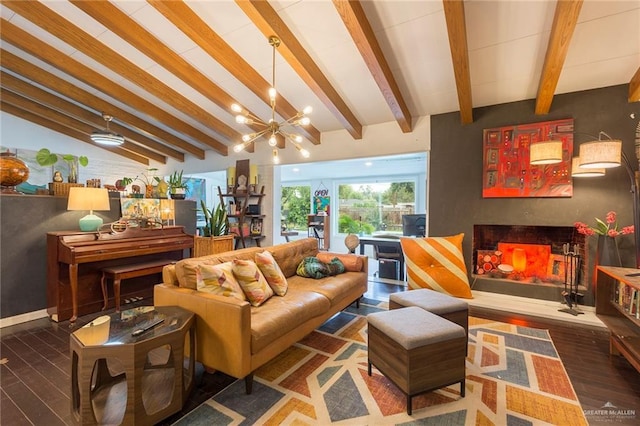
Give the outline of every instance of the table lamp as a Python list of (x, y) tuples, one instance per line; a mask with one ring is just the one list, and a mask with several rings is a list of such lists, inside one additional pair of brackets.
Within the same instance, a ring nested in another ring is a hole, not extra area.
[(103, 219), (93, 214), (93, 210), (102, 211), (109, 211), (110, 207), (108, 191), (106, 188), (98, 188), (70, 187), (67, 210), (75, 211), (88, 210), (90, 213), (79, 220), (79, 226), (81, 231), (96, 231), (103, 223)]

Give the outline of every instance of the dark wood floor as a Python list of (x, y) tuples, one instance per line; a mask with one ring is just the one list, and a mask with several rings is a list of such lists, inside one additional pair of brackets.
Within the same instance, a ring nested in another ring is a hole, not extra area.
[[(69, 335), (72, 330), (67, 322), (55, 323), (45, 319), (41, 319), (1, 329), (0, 356), (0, 425), (70, 425), (70, 378)], [(600, 417), (587, 413), (587, 418), (592, 425), (610, 423), (635, 425), (640, 424), (640, 375), (625, 359), (618, 357), (609, 358), (607, 332), (554, 322), (534, 321), (529, 318), (516, 318), (494, 312), (472, 308), (469, 314), (495, 320), (548, 329), (569, 375), (584, 410), (598, 410), (608, 402), (621, 410), (633, 410), (635, 414), (613, 419), (609, 416)], [(235, 380), (220, 373), (208, 374), (199, 367), (197, 384), (182, 412), (162, 421), (163, 425), (170, 424)], [(403, 291), (404, 287), (381, 283), (371, 283), (366, 297), (386, 301), (390, 293)], [(100, 314), (79, 318), (78, 325), (85, 324)]]

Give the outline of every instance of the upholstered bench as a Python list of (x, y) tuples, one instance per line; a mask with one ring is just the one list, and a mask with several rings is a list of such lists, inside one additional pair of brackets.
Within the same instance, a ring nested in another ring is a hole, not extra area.
[(425, 289), (417, 289), (391, 294), (389, 300), (389, 310), (412, 306), (415, 306), (437, 315), (455, 323), (464, 328), (466, 334), (468, 335), (468, 303), (460, 299), (433, 290)]
[(460, 382), (460, 396), (465, 397), (465, 364), (467, 341), (466, 333), (462, 327), (450, 321), (417, 307), (409, 307), (370, 314), (366, 317), (368, 321), (368, 374), (371, 375), (372, 364), (407, 396), (407, 414), (412, 415), (412, 397), (416, 395)]

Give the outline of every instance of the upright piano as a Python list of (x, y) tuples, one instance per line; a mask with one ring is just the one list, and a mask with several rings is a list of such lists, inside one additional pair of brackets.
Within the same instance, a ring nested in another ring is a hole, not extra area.
[[(47, 234), (47, 311), (53, 321), (69, 320), (74, 323), (78, 316), (98, 312), (102, 307), (103, 301), (100, 283), (101, 271), (104, 267), (117, 266), (156, 260), (166, 260), (168, 264), (183, 258), (186, 249), (192, 250), (194, 242), (193, 236), (185, 233), (183, 226), (157, 228), (128, 228), (121, 232), (51, 232)], [(158, 277), (139, 277), (123, 286), (123, 296), (139, 296), (144, 298), (152, 296), (153, 285), (159, 282)]]

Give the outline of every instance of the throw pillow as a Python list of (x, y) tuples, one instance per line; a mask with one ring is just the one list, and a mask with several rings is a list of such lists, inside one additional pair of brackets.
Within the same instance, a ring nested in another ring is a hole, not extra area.
[(283, 296), (286, 294), (288, 287), (287, 281), (279, 266), (269, 251), (265, 251), (261, 253), (256, 253), (255, 257), (255, 261), (258, 267), (263, 274), (269, 285), (275, 293), (276, 295)]
[(311, 278), (318, 279), (342, 273), (345, 271), (344, 265), (342, 263), (339, 259), (334, 257), (331, 261), (327, 263), (323, 262), (316, 257), (305, 257), (296, 270), (297, 275), (307, 278)]
[(238, 281), (251, 306), (260, 306), (274, 294), (273, 291), (260, 271), (255, 262), (248, 260), (235, 259), (233, 262), (233, 274)]
[(198, 265), (196, 268), (197, 290), (227, 297), (234, 297), (243, 301), (247, 300), (245, 295), (240, 285), (233, 274), (233, 266), (232, 261), (220, 264), (212, 265)]
[(324, 263), (330, 262), (333, 258), (338, 258), (344, 266), (346, 271), (353, 272), (358, 272), (362, 271), (363, 267), (363, 258), (359, 256), (351, 254), (339, 254), (327, 252), (320, 252), (315, 256)]
[(457, 297), (473, 298), (470, 288), (466, 267), (464, 261), (462, 250), (463, 233), (454, 236), (418, 238), (400, 238), (407, 269), (407, 278), (408, 286), (413, 289), (422, 288), (427, 288)]

